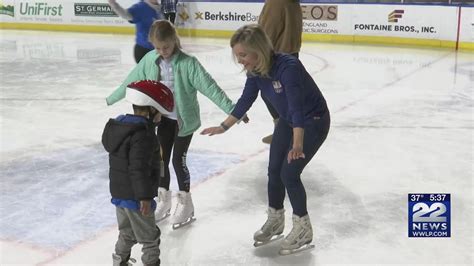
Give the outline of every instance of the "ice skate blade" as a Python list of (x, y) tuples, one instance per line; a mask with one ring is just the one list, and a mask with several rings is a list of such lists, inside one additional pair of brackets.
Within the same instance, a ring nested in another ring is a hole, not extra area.
[(312, 249), (316, 246), (312, 244), (306, 244), (297, 249), (281, 249), (279, 252), (280, 255), (284, 256), (293, 254), (297, 253), (311, 249)]
[(132, 266), (138, 261), (136, 259), (131, 257), (130, 259), (129, 257), (129, 261), (126, 262), (126, 265), (128, 266)]
[(196, 218), (194, 217), (189, 218), (187, 221), (180, 223), (176, 223), (172, 225), (172, 229), (175, 230), (188, 225), (194, 222), (195, 220), (196, 222)]
[(158, 223), (162, 221), (170, 216), (170, 210), (168, 210), (168, 211), (163, 217), (159, 218), (155, 218), (155, 223)]
[(254, 243), (254, 247), (258, 247), (269, 244), (270, 243), (274, 242), (283, 238), (285, 236), (281, 235), (275, 235), (277, 236), (273, 236), (270, 240), (264, 242), (260, 241), (255, 241)]

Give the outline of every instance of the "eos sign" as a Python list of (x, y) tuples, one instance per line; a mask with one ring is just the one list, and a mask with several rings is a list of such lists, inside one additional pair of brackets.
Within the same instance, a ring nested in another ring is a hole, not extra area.
[(336, 5), (301, 5), (302, 12), (303, 16), (303, 19), (308, 20), (316, 20), (335, 21), (337, 20), (337, 16), (338, 8)]

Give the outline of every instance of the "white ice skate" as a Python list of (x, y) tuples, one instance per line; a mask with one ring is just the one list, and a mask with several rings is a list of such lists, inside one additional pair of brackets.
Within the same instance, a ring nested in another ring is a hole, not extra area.
[(173, 215), (171, 219), (172, 225), (173, 230), (180, 228), (184, 226), (188, 225), (196, 220), (194, 216), (194, 208), (191, 196), (191, 193), (183, 191), (179, 191), (177, 194), (177, 203), (176, 208)]
[(313, 235), (311, 223), (308, 215), (301, 217), (293, 214), (292, 221), (293, 219), (293, 227), (291, 231), (285, 238), (282, 243), (281, 248), (279, 252), (280, 255), (288, 255), (300, 252), (306, 250), (314, 248), (315, 246), (310, 244), (312, 241)]
[(158, 189), (157, 204), (155, 214), (155, 218), (157, 224), (159, 222), (170, 216), (171, 206), (172, 202), (171, 201), (171, 191), (166, 190), (165, 188), (159, 187)]
[(267, 220), (260, 230), (256, 231), (254, 235), (254, 246), (257, 247), (268, 244), (268, 243), (276, 241), (284, 237), (280, 234), (282, 234), (285, 226), (284, 209), (277, 210), (273, 208), (269, 207), (267, 212), (268, 216)]

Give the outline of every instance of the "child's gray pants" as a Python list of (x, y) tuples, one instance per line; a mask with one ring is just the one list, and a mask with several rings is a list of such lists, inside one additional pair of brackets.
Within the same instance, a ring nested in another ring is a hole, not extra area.
[(142, 255), (141, 259), (144, 265), (159, 265), (159, 258), (160, 252), (159, 248), (161, 232), (155, 223), (155, 218), (153, 210), (148, 216), (144, 216), (138, 211), (120, 207), (116, 207), (116, 212), (119, 230), (119, 236), (115, 246), (115, 253), (121, 257), (123, 262), (129, 259), (132, 247), (137, 242), (143, 245), (142, 250)]

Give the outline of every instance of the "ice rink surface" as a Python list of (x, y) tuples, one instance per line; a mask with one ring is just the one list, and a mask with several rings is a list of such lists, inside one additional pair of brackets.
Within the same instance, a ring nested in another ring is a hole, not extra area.
[[(315, 250), (291, 256), (278, 256), (278, 243), (258, 248), (253, 247), (252, 235), (266, 220), (266, 172), (269, 148), (259, 140), (272, 131), (273, 123), (261, 99), (257, 99), (249, 113), (250, 123), (238, 125), (222, 135), (211, 137), (195, 134), (188, 155), (193, 197), (197, 221), (188, 227), (173, 231), (168, 220), (158, 224), (162, 232), (161, 255), (162, 265), (369, 265), (473, 265), (473, 115), (474, 53), (458, 52), (451, 50), (312, 43), (303, 43), (300, 58), (326, 97), (332, 116), (332, 125), (328, 138), (302, 175), (308, 197), (308, 207), (314, 230)], [(135, 65), (132, 54), (133, 36), (125, 35), (37, 32), (1, 30), (0, 56), (1, 94), (0, 116), (1, 148), (0, 173), (0, 265), (111, 265), (111, 257), (118, 232), (108, 189), (108, 160), (100, 142), (102, 131), (107, 119), (132, 110), (125, 100), (107, 108), (104, 98), (118, 86)], [(451, 193), (451, 238), (408, 238), (408, 193)], [(234, 102), (239, 98), (245, 79), (240, 66), (233, 62), (227, 39), (201, 39), (182, 37), (184, 50), (196, 56)], [(218, 124), (227, 116), (206, 98), (200, 94), (202, 128)], [(286, 235), (291, 229), (291, 207), (286, 199)], [(131, 253), (140, 266), (140, 246), (136, 245)]]

